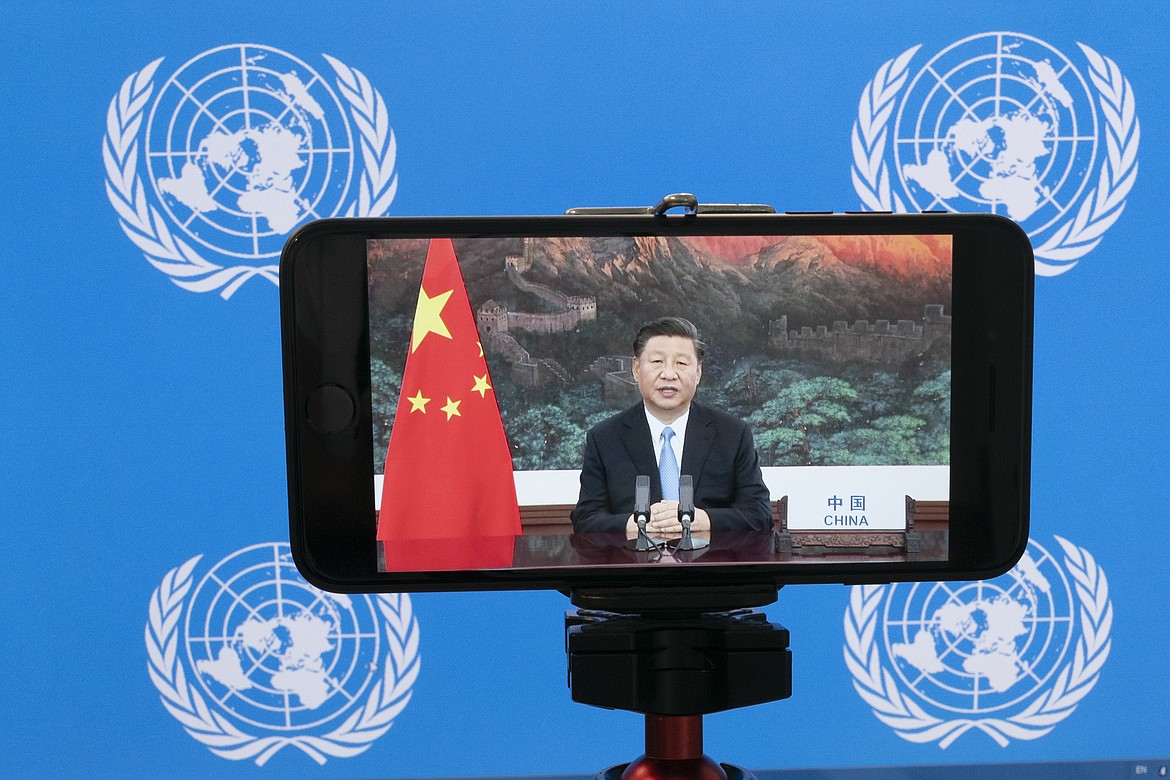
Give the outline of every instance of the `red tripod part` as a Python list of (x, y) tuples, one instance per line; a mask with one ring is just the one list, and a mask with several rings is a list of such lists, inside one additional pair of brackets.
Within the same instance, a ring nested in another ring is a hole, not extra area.
[(646, 753), (628, 765), (621, 776), (622, 780), (727, 780), (727, 774), (716, 762), (703, 753), (702, 715), (674, 716), (646, 714), (645, 719), (645, 735)]

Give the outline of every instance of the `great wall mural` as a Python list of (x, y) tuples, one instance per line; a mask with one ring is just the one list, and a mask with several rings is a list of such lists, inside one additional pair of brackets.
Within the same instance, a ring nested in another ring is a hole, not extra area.
[[(696, 322), (710, 345), (698, 398), (750, 420), (766, 466), (817, 463), (945, 463), (949, 457), (950, 247), (946, 237), (732, 237), (727, 239), (623, 238), (461, 239), (455, 244), (518, 470), (578, 467), (587, 428), (638, 397), (631, 375), (630, 340), (639, 323), (661, 314), (683, 314)], [(393, 415), (426, 242), (412, 238), (370, 245), (371, 346), (376, 462), (379, 471)]]

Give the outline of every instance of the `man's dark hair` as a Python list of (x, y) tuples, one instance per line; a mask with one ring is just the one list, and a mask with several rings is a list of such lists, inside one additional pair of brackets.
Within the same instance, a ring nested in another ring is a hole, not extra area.
[(699, 363), (703, 361), (706, 347), (695, 325), (688, 320), (678, 317), (662, 317), (646, 323), (639, 329), (633, 342), (633, 355), (639, 359), (649, 339), (656, 336), (675, 336), (688, 338), (693, 342)]

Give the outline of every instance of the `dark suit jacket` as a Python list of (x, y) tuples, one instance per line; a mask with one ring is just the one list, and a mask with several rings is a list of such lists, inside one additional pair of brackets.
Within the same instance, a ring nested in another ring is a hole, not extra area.
[[(731, 529), (769, 530), (772, 526), (770, 494), (764, 482), (751, 431), (746, 423), (732, 416), (692, 402), (685, 436), (681, 474), (690, 474), (694, 480), (695, 507), (704, 509), (711, 518), (712, 530)], [(635, 479), (640, 474), (651, 478), (651, 503), (661, 501), (662, 494), (655, 454), (643, 404), (639, 404), (596, 425), (587, 435), (579, 499), (571, 515), (574, 531), (587, 533), (623, 531), (634, 506)]]

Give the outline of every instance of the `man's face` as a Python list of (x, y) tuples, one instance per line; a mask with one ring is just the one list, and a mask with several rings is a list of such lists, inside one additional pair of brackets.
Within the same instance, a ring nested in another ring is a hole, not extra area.
[(680, 336), (653, 336), (647, 342), (641, 356), (634, 360), (633, 373), (641, 395), (650, 413), (663, 422), (670, 423), (686, 412), (695, 393), (701, 377), (702, 371), (692, 339)]

